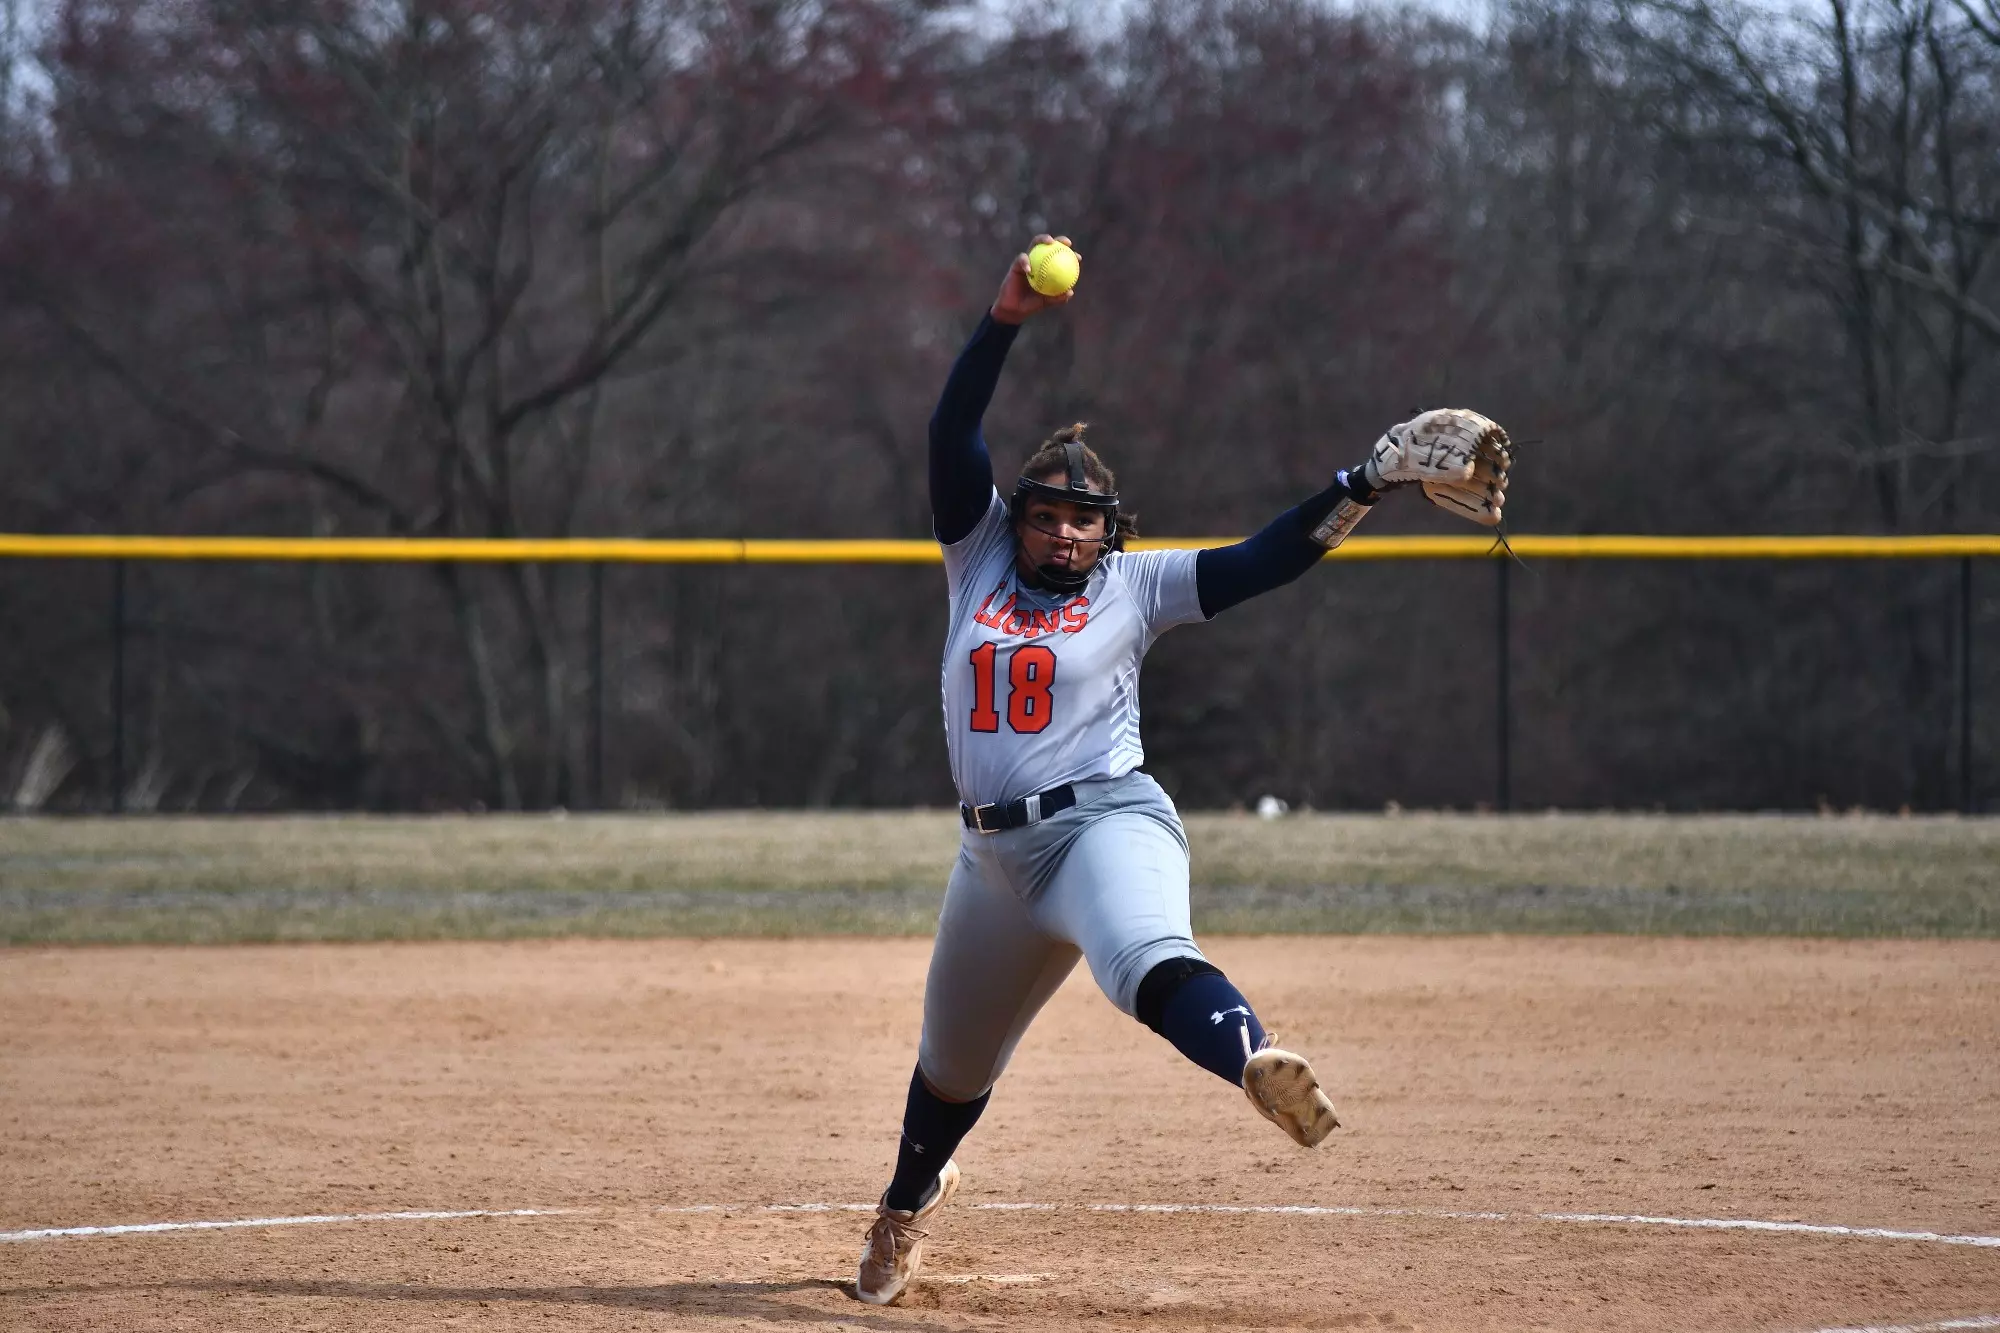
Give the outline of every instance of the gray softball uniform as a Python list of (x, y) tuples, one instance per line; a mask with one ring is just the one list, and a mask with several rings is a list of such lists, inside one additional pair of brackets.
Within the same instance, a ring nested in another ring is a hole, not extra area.
[(1190, 933), (1187, 842), (1176, 809), (1157, 783), (1140, 772), (1139, 662), (1158, 635), (1174, 625), (1202, 621), (1193, 551), (1107, 552), (1077, 593), (1045, 592), (1023, 584), (1015, 567), (1015, 541), (1007, 505), (995, 491), (983, 518), (963, 540), (943, 547), (951, 602), (941, 688), (952, 771), (961, 799), (972, 806), (1016, 800), (1069, 782), (1076, 788), (1077, 804), (1033, 825), (991, 834), (966, 829), (947, 890), (928, 976), (919, 1063), (926, 1079), (944, 1096), (970, 1101), (993, 1086), (1035, 1015), (1082, 956), (1105, 995), (1130, 1015), (1139, 983), (1153, 966), (1177, 957), (1201, 958)]

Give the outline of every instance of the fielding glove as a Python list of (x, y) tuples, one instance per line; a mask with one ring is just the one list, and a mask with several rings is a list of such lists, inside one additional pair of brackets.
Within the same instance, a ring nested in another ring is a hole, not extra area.
[(1431, 503), (1485, 526), (1499, 525), (1512, 454), (1507, 432), (1489, 418), (1466, 409), (1436, 409), (1389, 429), (1376, 443), (1361, 470), (1368, 484), (1376, 490), (1418, 482)]

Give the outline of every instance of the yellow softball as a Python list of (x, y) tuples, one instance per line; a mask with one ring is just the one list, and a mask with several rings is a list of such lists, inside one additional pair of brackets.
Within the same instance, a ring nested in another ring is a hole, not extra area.
[(1059, 242), (1044, 242), (1034, 246), (1029, 252), (1029, 285), (1038, 293), (1046, 297), (1060, 296), (1073, 289), (1080, 275), (1080, 257), (1070, 247)]

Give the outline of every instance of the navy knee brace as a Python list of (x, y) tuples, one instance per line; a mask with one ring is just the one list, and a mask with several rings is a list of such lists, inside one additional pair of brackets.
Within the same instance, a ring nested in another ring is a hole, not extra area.
[(1201, 958), (1179, 957), (1159, 963), (1149, 971), (1138, 986), (1135, 999), (1136, 1018), (1157, 1034), (1163, 1034), (1163, 1016), (1166, 1005), (1176, 991), (1191, 978), (1204, 975), (1223, 975), (1218, 968)]

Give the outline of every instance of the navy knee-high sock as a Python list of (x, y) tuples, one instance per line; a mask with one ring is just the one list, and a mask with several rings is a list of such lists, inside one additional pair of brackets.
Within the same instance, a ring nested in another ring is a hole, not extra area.
[(1174, 988), (1161, 1008), (1159, 1031), (1188, 1059), (1240, 1088), (1246, 1058), (1260, 1047), (1266, 1033), (1241, 992), (1221, 973), (1210, 972), (1191, 976)]
[(884, 1199), (889, 1208), (912, 1212), (923, 1203), (947, 1161), (978, 1120), (990, 1098), (990, 1091), (971, 1102), (953, 1103), (940, 1098), (927, 1087), (918, 1068), (911, 1078), (894, 1176)]

